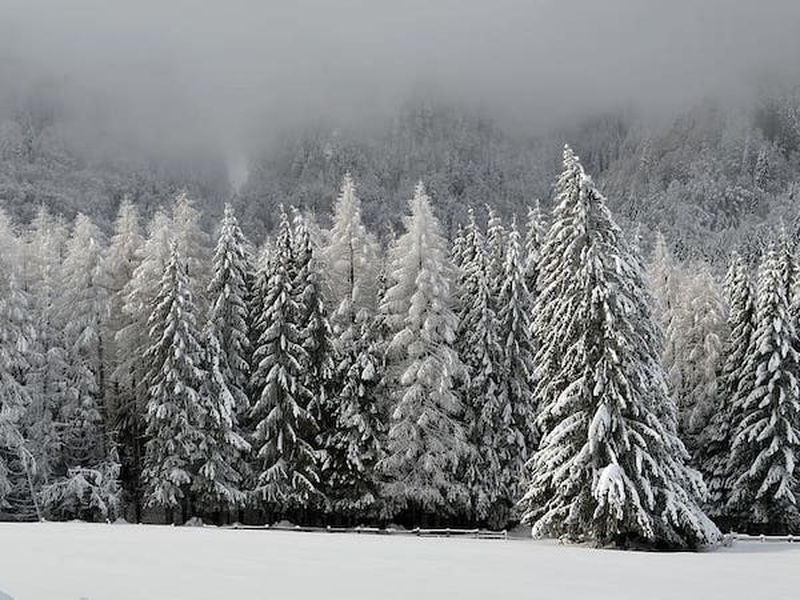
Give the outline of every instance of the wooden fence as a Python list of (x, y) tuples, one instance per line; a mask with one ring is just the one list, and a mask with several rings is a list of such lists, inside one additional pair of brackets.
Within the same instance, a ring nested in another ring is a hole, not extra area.
[(252, 526), (235, 524), (228, 527), (233, 529), (283, 531), (325, 533), (340, 533), (374, 535), (398, 535), (422, 537), (464, 537), (476, 539), (487, 539), (508, 540), (508, 534), (507, 530), (495, 531), (479, 529), (452, 529), (448, 528), (430, 529), (415, 528), (410, 530), (389, 528), (361, 527), (348, 528), (338, 527), (285, 526), (279, 525)]

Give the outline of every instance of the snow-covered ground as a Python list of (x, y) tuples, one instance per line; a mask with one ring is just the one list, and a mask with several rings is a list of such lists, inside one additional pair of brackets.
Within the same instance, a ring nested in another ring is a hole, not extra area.
[(100, 600), (151, 599), (232, 600), (256, 598), (333, 600), (454, 598), (468, 600), (545, 598), (553, 600), (577, 600), (745, 599), (786, 600), (800, 598), (800, 544), (741, 542), (730, 548), (698, 554), (662, 554), (595, 550), (527, 540), (436, 539), (408, 537), (146, 526), (67, 524), (0, 524), (0, 600), (7, 595), (17, 600)]

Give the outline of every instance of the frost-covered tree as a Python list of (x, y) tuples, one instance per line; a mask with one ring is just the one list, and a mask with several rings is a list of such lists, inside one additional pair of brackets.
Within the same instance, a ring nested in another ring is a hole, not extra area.
[(254, 424), (254, 449), (256, 453), (256, 482), (254, 492), (270, 511), (283, 513), (308, 507), (320, 497), (319, 452), (315, 445), (319, 427), (309, 408), (310, 392), (304, 385), (304, 366), (309, 361), (301, 337), (300, 320), (302, 315), (295, 286), (297, 279), (297, 266), (292, 228), (287, 214), (282, 210), (279, 230), (267, 266), (269, 271), (260, 278), (267, 283), (259, 289), (264, 295), (257, 298), (259, 305), (254, 326), (259, 335), (254, 347), (254, 363), (251, 385), (254, 395), (251, 417)]
[(657, 322), (665, 331), (669, 326), (671, 315), (679, 298), (678, 290), (680, 279), (680, 275), (664, 236), (659, 231), (656, 235), (652, 259), (648, 269), (648, 278), (654, 302), (653, 314)]
[(212, 265), (212, 277), (206, 295), (209, 301), (208, 326), (214, 329), (214, 334), (220, 346), (220, 367), (228, 388), (234, 398), (237, 414), (244, 415), (249, 409), (247, 390), (250, 373), (250, 315), (251, 291), (255, 277), (253, 262), (249, 249), (249, 245), (240, 228), (232, 207), (226, 205)]
[(34, 470), (36, 466), (26, 440), (23, 419), (32, 402), (24, 380), (31, 368), (28, 354), (34, 333), (29, 320), (28, 297), (17, 284), (14, 272), (15, 266), (5, 261), (9, 257), (5, 256), (0, 259), (0, 518), (26, 519), (40, 516), (36, 501), (37, 491), (34, 487)]
[(428, 513), (441, 512), (465, 502), (464, 490), (455, 475), (464, 447), (464, 431), (458, 419), (462, 404), (455, 391), (456, 380), (463, 375), (464, 368), (454, 348), (457, 319), (452, 307), (450, 281), (453, 268), (448, 258), (447, 247), (423, 184), (419, 183), (410, 204), (411, 215), (406, 218), (406, 230), (392, 248), (388, 272), (389, 287), (381, 303), (384, 322), (390, 333), (386, 382), (391, 403), (386, 455), (379, 464), (388, 481), (383, 491), (391, 506), (390, 510)]
[(522, 502), (525, 511), (524, 520), (532, 524), (534, 535), (552, 535), (621, 546), (637, 543), (681, 548), (695, 547), (716, 541), (720, 533), (699, 507), (705, 490), (700, 475), (686, 465), (687, 454), (671, 421), (661, 416), (673, 411), (659, 362), (659, 337), (650, 312), (648, 292), (640, 265), (607, 208), (603, 198), (568, 146), (564, 153), (564, 169), (556, 185), (557, 208), (542, 251), (540, 293), (535, 305), (534, 330), (542, 344), (536, 356), (536, 392), (541, 410), (538, 422), (543, 434), (539, 449), (530, 461), (530, 486)]
[(497, 300), (503, 281), (507, 242), (507, 230), (501, 218), (492, 208), (487, 205), (488, 220), (487, 218), (486, 243), (487, 276), (492, 306), (496, 312), (500, 309)]
[(513, 222), (508, 235), (503, 281), (498, 298), (499, 340), (503, 348), (503, 381), (511, 408), (513, 425), (505, 438), (500, 441), (506, 448), (504, 469), (509, 479), (507, 499), (519, 500), (523, 490), (519, 487), (523, 479), (524, 465), (538, 445), (538, 434), (535, 423), (537, 409), (533, 389), (534, 357), (537, 346), (533, 337), (531, 318), (533, 307), (533, 299), (526, 283), (526, 270), (519, 234)]
[(296, 295), (297, 311), (297, 325), (300, 342), (304, 351), (304, 360), (301, 373), (302, 388), (306, 390), (309, 396), (307, 403), (308, 409), (313, 415), (321, 432), (328, 430), (332, 425), (332, 409), (329, 399), (329, 390), (333, 375), (333, 361), (332, 332), (323, 295), (323, 278), (317, 257), (318, 251), (314, 246), (304, 217), (298, 213), (294, 215), (293, 252), (294, 263), (292, 289)]
[(151, 345), (149, 321), (159, 293), (171, 250), (171, 223), (166, 214), (157, 211), (149, 225), (148, 237), (138, 251), (138, 263), (131, 278), (122, 289), (124, 324), (114, 336), (118, 362), (113, 376), (118, 385), (128, 391), (115, 407), (115, 421), (113, 425), (121, 450), (123, 484), (132, 500), (138, 521), (143, 501), (140, 483), (144, 457), (145, 421), (151, 380), (158, 367), (145, 357)]
[[(357, 194), (354, 182), (348, 173), (343, 178), (340, 194), (333, 208), (333, 222), (328, 243), (322, 250), (331, 301), (332, 310), (345, 319), (344, 327), (362, 307), (374, 313), (376, 306), (376, 290), (375, 286), (379, 259), (379, 248), (374, 236), (368, 232), (362, 221), (361, 202)], [(344, 314), (339, 310), (341, 303), (346, 300), (352, 309)]]
[(379, 478), (377, 464), (382, 455), (385, 432), (385, 415), (380, 401), (383, 366), (382, 340), (378, 320), (367, 309), (361, 308), (350, 326), (336, 338), (335, 391), (331, 398), (332, 412), (332, 425), (323, 437), (325, 454), (322, 471), (326, 494), (333, 512), (355, 520), (375, 516), (379, 506)]
[(331, 319), (334, 368), (329, 400), (331, 424), (323, 434), (325, 456), (322, 471), (326, 494), (334, 512), (352, 518), (365, 516), (375, 512), (378, 498), (376, 464), (381, 455), (381, 440), (384, 434), (383, 417), (378, 397), (382, 373), (382, 355), (379, 325), (375, 315), (377, 276), (379, 257), (377, 242), (364, 226), (361, 216), (361, 206), (352, 178), (346, 173), (342, 183), (340, 195), (335, 204), (330, 239), (323, 251), (330, 291), (330, 305), (334, 308)]
[(679, 433), (693, 454), (698, 450), (700, 443), (699, 438), (705, 430), (712, 415), (717, 411), (719, 398), (718, 374), (722, 364), (724, 350), (723, 346), (728, 334), (726, 308), (720, 291), (706, 264), (692, 269), (693, 274), (684, 276), (679, 289), (679, 298), (673, 300), (670, 311), (671, 317), (667, 332), (667, 345), (669, 349), (665, 356), (665, 366), (668, 370), (673, 396), (677, 401), (679, 413)]
[(703, 473), (708, 488), (707, 513), (715, 519), (725, 519), (727, 515), (726, 504), (730, 494), (732, 482), (729, 461), (733, 433), (742, 419), (743, 402), (752, 390), (746, 370), (746, 359), (751, 349), (755, 307), (748, 265), (738, 253), (733, 254), (724, 283), (724, 290), (728, 308), (727, 325), (728, 337), (725, 343), (723, 364), (719, 377), (718, 401), (716, 409), (705, 428), (701, 433), (696, 456), (696, 463)]
[(190, 289), (200, 314), (205, 315), (207, 306), (205, 295), (211, 275), (212, 244), (210, 237), (203, 229), (201, 223), (201, 214), (185, 190), (176, 196), (172, 205), (172, 239), (177, 243), (179, 252), (183, 259), (189, 280)]
[(458, 324), (456, 348), (466, 370), (466, 376), (459, 389), (464, 409), (464, 421), (468, 444), (468, 453), (464, 456), (462, 481), (467, 486), (470, 496), (470, 518), (481, 523), (489, 518), (492, 525), (503, 525), (508, 518), (508, 508), (514, 504), (509, 485), (518, 485), (520, 473), (509, 473), (507, 441), (514, 437), (513, 408), (510, 403), (504, 368), (504, 349), (500, 337), (499, 325), (492, 293), (499, 276), (493, 282), (487, 245), (470, 211), (470, 219), (465, 229), (461, 262), (458, 266), (456, 297)]
[(105, 425), (104, 396), (105, 345), (103, 323), (107, 308), (107, 279), (99, 229), (85, 215), (77, 215), (61, 269), (60, 317), (64, 325), (63, 335), (67, 362), (64, 385), (64, 398), (58, 413), (61, 453), (58, 478), (44, 489), (45, 507), (49, 514), (64, 518), (104, 518), (115, 512), (119, 503), (117, 478), (119, 467), (109, 442)]
[(786, 296), (786, 269), (780, 249), (773, 243), (768, 249), (759, 271), (753, 342), (749, 348), (742, 381), (752, 380), (753, 388), (743, 400), (741, 421), (736, 424), (731, 451), (731, 468), (734, 479), (727, 510), (745, 527), (762, 531), (798, 531), (800, 520), (796, 496), (797, 486), (796, 462), (800, 453), (800, 402), (798, 340), (793, 318), (789, 313), (789, 302)]
[(29, 298), (30, 321), (35, 333), (28, 354), (31, 368), (26, 378), (26, 386), (30, 395), (30, 404), (23, 418), (23, 428), (32, 461), (36, 465), (35, 484), (37, 491), (52, 481), (61, 459), (61, 440), (58, 429), (58, 414), (64, 401), (68, 367), (64, 336), (64, 325), (60, 311), (61, 287), (60, 271), (68, 235), (67, 229), (61, 220), (53, 217), (45, 209), (39, 209), (25, 237), (22, 253), (21, 283)]
[(200, 417), (200, 441), (197, 448), (197, 458), (192, 470), (191, 496), (196, 510), (206, 513), (211, 513), (220, 521), (219, 512), (241, 508), (246, 502), (245, 486), (248, 474), (246, 458), (251, 446), (240, 433), (237, 412), (237, 399), (229, 385), (230, 378), (225, 366), (225, 355), (217, 335), (217, 329), (209, 321), (202, 334), (203, 380), (199, 391)]
[(133, 398), (133, 391), (129, 386), (130, 378), (121, 374), (120, 364), (124, 362), (122, 352), (118, 350), (116, 335), (124, 328), (131, 324), (131, 316), (124, 312), (126, 287), (134, 276), (134, 272), (141, 260), (140, 250), (144, 241), (141, 231), (138, 212), (135, 205), (127, 198), (121, 202), (114, 228), (105, 259), (105, 269), (108, 285), (108, 308), (104, 324), (105, 370), (107, 377), (106, 394), (107, 426), (113, 430), (119, 422), (119, 407), (130, 403)]
[(547, 231), (545, 216), (540, 206), (540, 202), (536, 200), (533, 206), (529, 207), (528, 211), (524, 245), (525, 255), (525, 281), (527, 288), (534, 297), (537, 292), (537, 283), (539, 268), (539, 264), (541, 257), (541, 251)]
[(197, 464), (201, 460), (203, 444), (210, 443), (204, 431), (204, 408), (201, 394), (206, 374), (203, 370), (203, 353), (200, 345), (195, 310), (185, 268), (176, 245), (174, 242), (148, 322), (150, 344), (143, 357), (153, 366), (148, 379), (148, 398), (145, 418), (147, 438), (142, 478), (148, 505), (162, 507), (169, 510), (181, 507), (183, 521), (193, 514), (191, 488), (195, 481)]
[(104, 356), (104, 344), (102, 325), (107, 305), (107, 285), (104, 265), (101, 233), (88, 217), (81, 214), (76, 218), (72, 234), (67, 244), (66, 253), (61, 270), (61, 290), (60, 307), (67, 361), (67, 370), (65, 380), (65, 397), (59, 413), (62, 430), (62, 459), (66, 468), (95, 465), (101, 459), (107, 446), (103, 414)]

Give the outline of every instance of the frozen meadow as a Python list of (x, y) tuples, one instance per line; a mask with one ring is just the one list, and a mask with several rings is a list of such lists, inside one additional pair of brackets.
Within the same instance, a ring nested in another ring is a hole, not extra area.
[(760, 598), (775, 600), (797, 598), (800, 590), (800, 546), (782, 542), (739, 542), (730, 547), (703, 553), (644, 553), (589, 549), (527, 539), (489, 540), (241, 530), (133, 525), (108, 525), (71, 523), (19, 524), (1, 523), (0, 528), (0, 598), (19, 600), (234, 599), (243, 598), (415, 599), (430, 598), (488, 599), (492, 598), (572, 600), (681, 599), (728, 600)]

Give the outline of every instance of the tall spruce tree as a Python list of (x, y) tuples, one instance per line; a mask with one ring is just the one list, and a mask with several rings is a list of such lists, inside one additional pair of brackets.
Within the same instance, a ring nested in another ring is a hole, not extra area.
[(183, 261), (174, 242), (148, 322), (150, 344), (143, 357), (153, 366), (148, 379), (148, 399), (145, 419), (147, 440), (145, 450), (143, 480), (148, 505), (170, 509), (181, 508), (183, 521), (193, 515), (191, 488), (194, 484), (203, 444), (207, 443), (204, 427), (203, 403), (201, 394), (206, 374), (203, 370), (203, 353), (199, 341), (195, 309)]
[(539, 270), (539, 263), (541, 259), (541, 251), (547, 231), (545, 216), (541, 209), (539, 200), (536, 200), (533, 205), (528, 210), (524, 247), (525, 255), (525, 282), (529, 292), (535, 297), (537, 290), (537, 282)]
[(156, 212), (149, 225), (147, 238), (137, 252), (137, 265), (120, 293), (123, 299), (122, 309), (124, 321), (115, 336), (116, 366), (113, 376), (115, 384), (126, 391), (115, 406), (113, 427), (120, 447), (123, 486), (134, 508), (136, 520), (140, 519), (144, 501), (141, 480), (145, 450), (146, 415), (151, 381), (158, 367), (145, 357), (151, 343), (149, 320), (158, 296), (171, 252), (171, 221), (164, 212)]
[(384, 435), (383, 417), (378, 397), (382, 372), (381, 339), (376, 316), (376, 282), (379, 256), (376, 240), (367, 231), (361, 219), (361, 205), (352, 179), (347, 173), (343, 180), (340, 194), (334, 206), (333, 224), (329, 241), (323, 251), (328, 275), (331, 303), (334, 309), (331, 318), (335, 364), (330, 395), (332, 423), (328, 431), (323, 432), (325, 453), (323, 476), (326, 495), (334, 512), (352, 519), (377, 514), (378, 484), (376, 464), (381, 455), (381, 440)]
[[(487, 246), (470, 210), (470, 220), (465, 230), (464, 246), (458, 271), (456, 296), (458, 312), (458, 324), (456, 348), (466, 369), (466, 376), (459, 389), (464, 408), (464, 420), (469, 452), (464, 456), (462, 480), (468, 488), (470, 496), (470, 517), (477, 522), (483, 522), (490, 518), (492, 526), (503, 525), (508, 518), (508, 508), (513, 505), (507, 479), (509, 475), (506, 442), (513, 437), (513, 411), (505, 384), (504, 351), (500, 338), (499, 324), (492, 295), (493, 283)], [(513, 485), (520, 480), (512, 476)]]
[(506, 437), (499, 440), (506, 448), (504, 470), (508, 478), (507, 489), (507, 499), (517, 501), (524, 491), (520, 486), (524, 478), (524, 465), (538, 445), (539, 437), (535, 424), (537, 408), (533, 391), (534, 358), (536, 347), (532, 332), (531, 316), (533, 309), (533, 299), (526, 282), (526, 271), (519, 234), (513, 221), (508, 236), (503, 280), (498, 301), (499, 334), (503, 352), (503, 381), (512, 413), (512, 426)]
[(121, 407), (128, 405), (133, 401), (133, 391), (130, 385), (130, 378), (122, 375), (123, 352), (118, 349), (117, 336), (120, 331), (131, 324), (131, 316), (124, 312), (126, 297), (126, 287), (133, 278), (135, 270), (141, 261), (140, 249), (144, 241), (140, 227), (137, 207), (126, 197), (120, 205), (105, 260), (105, 268), (108, 284), (108, 308), (104, 321), (105, 371), (108, 381), (105, 400), (107, 425), (113, 433), (114, 440), (118, 441), (117, 429), (121, 418)]
[(800, 402), (798, 336), (787, 298), (787, 275), (794, 267), (785, 263), (791, 258), (780, 246), (773, 243), (768, 249), (759, 270), (759, 274), (753, 340), (749, 347), (741, 385), (753, 384), (741, 406), (742, 418), (736, 425), (731, 451), (731, 469), (734, 480), (727, 508), (742, 527), (763, 532), (787, 531), (796, 532), (800, 529), (800, 514), (796, 499), (797, 476), (795, 467), (800, 451)]
[(14, 271), (17, 267), (6, 261), (7, 255), (0, 259), (0, 519), (22, 519), (41, 518), (36, 501), (38, 490), (34, 485), (35, 460), (28, 447), (23, 419), (31, 404), (31, 399), (25, 380), (31, 368), (28, 352), (34, 335), (29, 316), (28, 297), (17, 283)]
[(284, 514), (309, 507), (320, 499), (320, 454), (316, 445), (318, 426), (313, 414), (309, 411), (310, 391), (304, 385), (304, 368), (309, 359), (302, 342), (301, 320), (304, 316), (296, 288), (298, 268), (292, 229), (287, 213), (282, 208), (278, 233), (266, 267), (270, 270), (259, 279), (267, 283), (259, 288), (263, 295), (257, 299), (259, 304), (255, 324), (259, 336), (254, 347), (254, 365), (251, 384), (255, 396), (250, 416), (254, 424), (254, 449), (256, 453), (255, 494), (270, 512)]
[(420, 181), (410, 203), (411, 214), (406, 219), (406, 231), (393, 246), (388, 269), (389, 286), (380, 305), (391, 338), (387, 348), (387, 385), (391, 403), (391, 411), (385, 456), (379, 465), (388, 482), (383, 490), (391, 512), (441, 513), (467, 502), (466, 492), (455, 475), (464, 449), (465, 434), (458, 418), (462, 404), (455, 391), (456, 381), (464, 375), (464, 368), (454, 348), (457, 319), (452, 307), (450, 279), (453, 268), (448, 258), (447, 247), (424, 187)]
[(556, 187), (557, 209), (542, 252), (541, 291), (535, 306), (534, 330), (541, 342), (536, 365), (536, 392), (542, 410), (538, 421), (544, 435), (540, 447), (530, 462), (531, 484), (523, 500), (525, 522), (532, 523), (535, 535), (553, 535), (620, 546), (636, 543), (680, 548), (701, 546), (718, 540), (719, 532), (699, 507), (705, 490), (700, 475), (685, 465), (688, 456), (671, 423), (660, 416), (673, 411), (659, 363), (659, 337), (652, 319), (643, 273), (601, 196), (568, 146), (564, 153), (564, 168)]
[[(729, 463), (733, 434), (742, 419), (743, 400), (750, 393), (751, 387), (746, 381), (746, 359), (751, 348), (755, 309), (754, 300), (748, 265), (739, 253), (733, 253), (724, 283), (724, 291), (728, 308), (727, 325), (728, 337), (725, 343), (724, 360), (721, 370), (718, 395), (719, 403), (706, 428), (701, 432), (696, 459), (697, 464), (703, 473), (708, 488), (707, 513), (721, 523), (728, 521), (726, 506), (731, 491), (732, 479)], [(738, 395), (741, 389), (743, 396)]]

